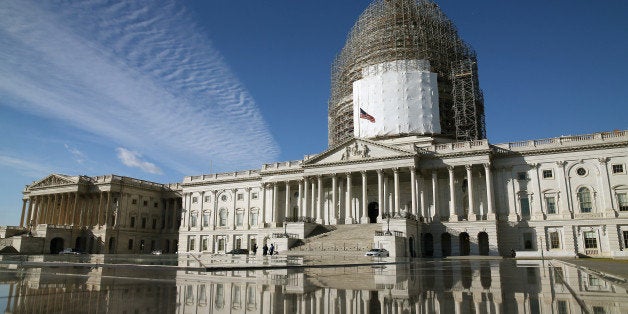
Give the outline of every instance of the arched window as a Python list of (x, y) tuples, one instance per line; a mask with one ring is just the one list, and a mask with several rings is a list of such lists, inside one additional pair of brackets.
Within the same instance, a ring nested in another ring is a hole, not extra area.
[(219, 219), (219, 226), (226, 226), (227, 224), (227, 210), (223, 208), (221, 210), (220, 208)]
[(580, 211), (583, 213), (587, 213), (591, 212), (592, 208), (591, 195), (590, 191), (587, 187), (583, 187), (579, 189), (577, 194), (580, 207)]
[(236, 226), (242, 226), (243, 224), (244, 211), (242, 209), (238, 209), (236, 212)]
[(252, 210), (250, 214), (250, 225), (253, 226), (257, 226), (258, 222), (259, 214), (258, 210)]
[(196, 227), (197, 223), (197, 217), (198, 213), (196, 212), (192, 212), (190, 218), (190, 226), (192, 227)]
[(209, 227), (210, 223), (210, 212), (208, 211), (204, 211), (203, 214), (202, 219), (202, 223), (203, 227)]

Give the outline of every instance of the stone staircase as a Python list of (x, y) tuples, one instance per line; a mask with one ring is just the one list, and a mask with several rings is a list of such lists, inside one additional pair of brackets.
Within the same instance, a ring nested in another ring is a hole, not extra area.
[(312, 253), (316, 254), (326, 252), (365, 252), (369, 250), (373, 247), (373, 238), (376, 231), (382, 228), (382, 224), (353, 224), (351, 225), (336, 225), (334, 230), (328, 232), (304, 239), (303, 243), (290, 249), (290, 254), (308, 253)]

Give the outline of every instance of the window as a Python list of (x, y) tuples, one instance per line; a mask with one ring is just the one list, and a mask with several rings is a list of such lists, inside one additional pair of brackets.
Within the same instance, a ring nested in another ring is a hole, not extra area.
[(546, 200), (547, 213), (550, 214), (555, 214), (557, 213), (556, 208), (556, 200), (554, 196), (548, 196), (544, 199)]
[(141, 228), (145, 229), (146, 227), (147, 218), (146, 217), (142, 217), (141, 220)]
[(135, 205), (137, 204), (137, 200), (136, 199), (132, 199), (132, 204)]
[(523, 235), (524, 245), (524, 249), (527, 250), (533, 250), (533, 240), (532, 233), (524, 233)]
[(580, 176), (585, 176), (587, 173), (586, 169), (581, 167), (576, 169), (576, 173)]
[(617, 196), (618, 204), (620, 211), (628, 211), (628, 197), (627, 193), (618, 193), (616, 194)]
[(146, 206), (144, 207), (148, 206), (148, 201), (143, 201), (143, 206)]
[(153, 218), (152, 223), (152, 229), (156, 229), (157, 223), (157, 219), (155, 218)]
[(605, 308), (603, 307), (597, 306), (593, 306), (593, 314), (606, 314)]
[(258, 223), (258, 219), (259, 215), (258, 211), (253, 211), (255, 212), (251, 212), (250, 219), (250, 223), (252, 226), (256, 226)]
[(132, 228), (135, 227), (135, 217), (131, 217), (130, 223), (130, 227)]
[(243, 200), (244, 198), (244, 194), (242, 193), (238, 193), (237, 196), (237, 200)]
[(624, 168), (623, 164), (613, 164), (612, 167), (612, 173), (615, 174), (620, 174), (624, 173)]
[(542, 173), (544, 179), (549, 179), (553, 178), (553, 171), (550, 169), (546, 170), (543, 170)]
[(129, 239), (128, 242), (128, 250), (132, 250), (133, 248), (133, 239)]
[(520, 200), (521, 210), (521, 214), (523, 218), (530, 218), (530, 213), (529, 200), (527, 196), (527, 194), (525, 197), (521, 197)]
[(623, 235), (624, 249), (628, 248), (628, 231), (622, 231)]
[(251, 197), (253, 200), (258, 199), (258, 193), (256, 192), (252, 192)]
[(218, 241), (218, 250), (220, 251), (224, 251), (225, 249), (225, 240), (224, 238), (220, 238)]
[(206, 202), (210, 202), (210, 196), (205, 196), (204, 201)]
[(191, 212), (190, 221), (190, 226), (192, 227), (196, 227), (197, 223), (197, 214), (198, 213), (194, 212), (192, 214)]
[(227, 224), (227, 210), (225, 209), (221, 209), (219, 215), (219, 226), (226, 226)]
[(569, 312), (567, 301), (563, 300), (559, 300), (558, 302), (557, 300), (557, 310), (558, 314), (568, 314)]
[(243, 224), (243, 220), (244, 212), (242, 210), (238, 210), (236, 213), (236, 225), (238, 226), (242, 226)]
[(527, 178), (527, 173), (525, 172), (518, 172), (517, 175), (518, 180), (526, 180)]
[(591, 197), (589, 188), (583, 187), (578, 190), (578, 191), (577, 195), (580, 207), (580, 211), (583, 213), (590, 213), (592, 209)]
[(195, 236), (189, 236), (188, 241), (188, 251), (193, 251), (195, 248)]
[(559, 233), (556, 231), (549, 233), (550, 247), (552, 249), (559, 249), (560, 247), (560, 242)]
[(193, 197), (192, 199), (192, 203), (197, 203), (198, 201), (198, 197)]
[(591, 286), (601, 286), (600, 281), (598, 277), (592, 275), (588, 275), (588, 285)]
[(593, 231), (587, 231), (583, 233), (584, 237), (584, 242), (586, 250), (587, 249), (595, 249), (597, 248), (597, 244), (596, 233)]
[(154, 202), (154, 208), (158, 208), (158, 202)]
[(202, 220), (203, 227), (209, 227), (210, 219), (210, 213), (208, 212), (203, 212)]
[(201, 250), (204, 251), (208, 251), (208, 236), (201, 236)]

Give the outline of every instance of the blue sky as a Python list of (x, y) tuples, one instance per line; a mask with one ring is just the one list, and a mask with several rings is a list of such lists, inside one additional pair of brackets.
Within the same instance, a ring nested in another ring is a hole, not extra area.
[[(303, 155), (321, 152), (327, 147), (327, 102), (329, 95), (331, 62), (342, 47), (349, 29), (370, 1), (342, 0), (297, 1), (289, 0), (139, 1), (49, 1), (5, 0), (0, 2), (0, 157), (0, 225), (17, 225), (21, 208), (21, 191), (25, 185), (50, 173), (100, 175), (112, 173), (165, 183), (181, 181), (184, 175), (258, 168), (265, 162), (300, 159)], [(461, 35), (478, 52), (480, 84), (485, 96), (488, 139), (495, 143), (628, 128), (628, 61), (628, 2), (616, 0), (600, 1), (436, 1), (457, 26)]]

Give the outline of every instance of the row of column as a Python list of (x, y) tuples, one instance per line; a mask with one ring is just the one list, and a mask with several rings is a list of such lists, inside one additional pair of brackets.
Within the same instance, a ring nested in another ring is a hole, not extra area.
[(91, 226), (101, 226), (106, 224), (106, 209), (110, 208), (111, 204), (111, 192), (100, 192), (98, 196), (87, 195), (81, 195), (77, 192), (63, 193), (33, 196), (23, 200), (23, 204), (20, 221), (20, 227), (33, 226), (40, 224)]

